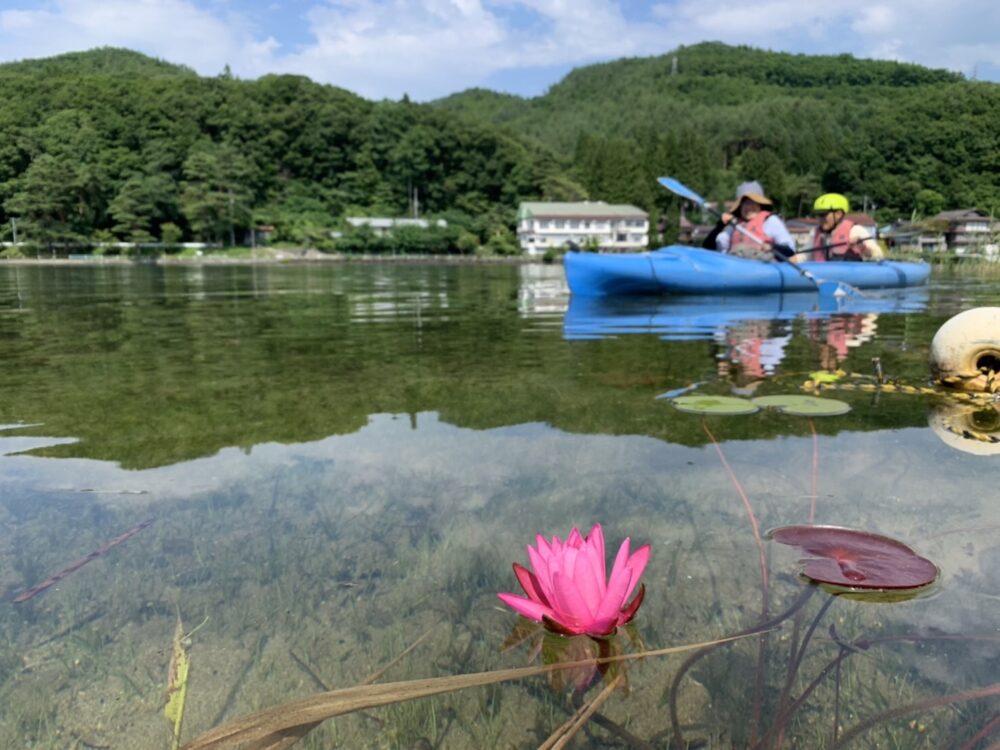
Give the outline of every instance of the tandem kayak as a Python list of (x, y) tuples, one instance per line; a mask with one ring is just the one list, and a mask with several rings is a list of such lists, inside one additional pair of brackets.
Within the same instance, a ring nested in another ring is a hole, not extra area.
[[(674, 245), (650, 252), (613, 254), (567, 252), (564, 261), (567, 280), (571, 293), (582, 296), (679, 294), (768, 294), (799, 291), (817, 291), (817, 285), (789, 262), (752, 260), (698, 248)], [(797, 267), (808, 271), (817, 281), (843, 283), (859, 289), (900, 288), (920, 285), (926, 282), (931, 269), (927, 263), (900, 261), (872, 262), (803, 262)]]

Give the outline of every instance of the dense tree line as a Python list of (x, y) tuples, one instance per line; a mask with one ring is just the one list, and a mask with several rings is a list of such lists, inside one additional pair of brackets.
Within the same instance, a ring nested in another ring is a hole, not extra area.
[(571, 172), (593, 197), (638, 203), (654, 214), (676, 215), (678, 201), (658, 188), (652, 178), (661, 173), (675, 176), (710, 198), (727, 199), (741, 179), (760, 179), (786, 215), (801, 215), (820, 191), (846, 192), (860, 208), (866, 196), (880, 220), (930, 215), (942, 209), (976, 207), (986, 212), (1000, 212), (1000, 85), (966, 80), (959, 74), (895, 62), (859, 60), (847, 55), (808, 57), (705, 42), (654, 58), (628, 59), (576, 69), (541, 98), (526, 99), (474, 89), (436, 102), (443, 109), (493, 121), (549, 147), (571, 162)]
[(0, 216), (8, 237), (15, 228), (20, 239), (49, 246), (98, 240), (176, 243), (187, 239), (232, 244), (245, 241), (252, 226), (272, 224), (276, 240), (323, 245), (343, 214), (404, 216), (415, 196), (423, 212), (447, 217), (466, 231), (447, 235), (466, 248), (479, 246), (511, 223), (519, 200), (539, 197), (560, 184), (560, 170), (547, 148), (531, 146), (491, 125), (457, 118), (440, 109), (409, 102), (369, 102), (346, 91), (289, 75), (266, 76), (253, 82), (236, 80), (227, 74), (212, 79), (126, 50), (105, 49), (0, 66)]
[[(860, 206), (865, 197), (881, 221), (957, 208), (1000, 209), (1000, 86), (918, 66), (840, 56), (791, 55), (707, 42), (658, 57), (623, 60), (576, 69), (543, 96), (530, 99), (474, 89), (428, 105), (403, 101), (370, 102), (342, 89), (283, 74), (242, 82), (225, 71), (214, 79), (128, 50), (104, 49), (0, 66), (0, 228), (0, 236), (51, 246), (115, 240), (173, 245), (189, 239), (233, 245), (248, 242), (252, 226), (272, 225), (272, 239), (327, 248), (344, 215), (407, 215), (416, 199), (423, 214), (447, 219), (452, 229), (435, 237), (446, 252), (512, 252), (514, 211), (519, 200), (591, 198), (642, 205), (671, 234), (681, 205), (654, 181), (659, 174), (675, 176), (710, 198), (727, 199), (738, 181), (758, 178), (786, 216), (802, 214), (820, 191), (845, 192)], [(379, 251), (389, 246), (362, 233), (348, 232), (340, 242), (344, 249)], [(426, 241), (406, 236), (407, 248), (424, 248)]]

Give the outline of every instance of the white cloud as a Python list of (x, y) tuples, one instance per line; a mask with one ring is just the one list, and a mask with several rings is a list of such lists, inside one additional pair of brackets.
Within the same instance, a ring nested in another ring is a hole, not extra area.
[[(57, 0), (40, 7), (25, 0), (0, 0), (9, 9), (0, 11), (0, 54), (5, 60), (44, 56), (105, 45), (128, 47), (214, 75), (228, 63), (238, 76), (250, 78), (270, 72), (292, 72), (341, 86), (371, 98), (397, 98), (406, 92), (418, 100), (437, 97), (478, 84), (501, 71), (563, 67), (628, 56), (661, 54), (681, 44), (710, 40), (797, 52), (836, 53), (904, 60), (971, 73), (978, 62), (1000, 67), (1000, 45), (994, 30), (1000, 27), (1000, 5), (990, 0), (956, 0), (945, 7), (930, 0), (845, 0), (833, 7), (792, 0), (763, 0), (750, 6), (743, 0), (720, 0), (708, 6), (701, 0), (666, 0), (648, 8), (641, 19), (620, 0), (423, 0), (315, 0), (305, 13), (295, 43), (282, 43), (282, 29), (267, 27), (262, 19), (276, 10), (264, 2), (231, 3), (219, 0)], [(539, 92), (555, 81), (538, 81)]]
[(241, 30), (239, 18), (200, 8), (195, 3), (182, 0), (103, 0), (99, 3), (82, 0), (59, 0), (43, 10), (0, 10), (0, 31), (3, 41), (3, 54), (6, 59), (36, 58), (101, 46), (115, 46), (135, 49), (212, 74), (219, 72), (228, 59), (236, 59), (252, 48), (252, 40)]

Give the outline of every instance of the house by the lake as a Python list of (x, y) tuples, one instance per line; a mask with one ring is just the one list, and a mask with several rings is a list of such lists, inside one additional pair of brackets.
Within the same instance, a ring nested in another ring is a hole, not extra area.
[(921, 252), (942, 252), (948, 249), (944, 234), (928, 226), (926, 222), (919, 223), (899, 221), (880, 229), (880, 235), (884, 240), (889, 248), (898, 250), (911, 249)]
[(941, 212), (933, 217), (931, 221), (943, 226), (945, 240), (949, 249), (957, 254), (963, 254), (967, 252), (984, 252), (987, 246), (995, 244), (994, 234), (991, 218), (974, 209), (959, 209)]
[(389, 235), (394, 228), (411, 227), (422, 229), (428, 229), (432, 227), (447, 228), (447, 221), (443, 219), (430, 220), (419, 218), (356, 217), (348, 217), (344, 220), (352, 228), (368, 227), (375, 235)]
[(563, 248), (571, 244), (582, 246), (595, 245), (604, 251), (619, 252), (644, 250), (648, 243), (649, 222), (647, 213), (636, 207), (625, 204), (609, 204), (602, 201), (578, 202), (521, 202), (517, 215), (517, 236), (522, 251), (529, 255), (540, 255), (551, 249)]

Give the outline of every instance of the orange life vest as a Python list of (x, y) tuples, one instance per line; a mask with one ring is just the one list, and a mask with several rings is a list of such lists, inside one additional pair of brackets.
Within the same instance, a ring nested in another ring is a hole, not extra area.
[[(765, 211), (760, 211), (748, 221), (740, 221), (734, 226), (730, 241), (729, 254), (741, 257), (764, 260), (772, 260), (774, 256), (772, 250), (764, 248), (764, 243), (772, 243), (772, 239), (764, 232), (763, 225), (772, 213)], [(746, 235), (751, 235), (759, 240), (758, 242)]]
[(828, 235), (818, 229), (815, 235), (813, 246), (817, 248), (832, 245), (828, 250), (813, 250), (810, 260), (817, 261), (833, 260), (844, 261), (859, 261), (864, 259), (864, 243), (851, 242), (850, 235), (855, 223), (843, 218)]

